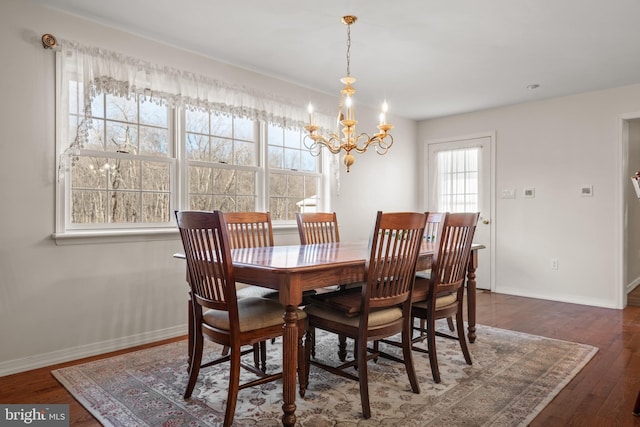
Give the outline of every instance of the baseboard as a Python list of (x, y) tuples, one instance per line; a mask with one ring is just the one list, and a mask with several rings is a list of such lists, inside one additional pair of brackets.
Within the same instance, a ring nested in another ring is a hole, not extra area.
[(560, 295), (550, 295), (533, 292), (528, 292), (518, 288), (518, 289), (507, 287), (500, 287), (494, 292), (497, 293), (539, 299), (582, 305), (605, 308), (618, 309), (613, 301), (602, 300), (598, 299), (576, 298), (572, 296), (568, 297)]
[(626, 286), (626, 292), (627, 294), (634, 290), (639, 284), (640, 286), (640, 277), (637, 278)]
[(170, 328), (104, 341), (82, 346), (60, 350), (48, 353), (11, 360), (4, 362), (0, 362), (0, 377), (39, 368), (84, 358), (137, 346), (176, 337), (187, 334), (187, 326), (183, 325)]

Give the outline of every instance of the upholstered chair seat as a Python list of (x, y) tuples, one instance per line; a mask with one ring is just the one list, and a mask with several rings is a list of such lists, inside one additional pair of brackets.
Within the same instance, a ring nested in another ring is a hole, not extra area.
[[(283, 310), (281, 305), (277, 302), (269, 299), (252, 297), (247, 297), (238, 300), (239, 324), (239, 328), (240, 332), (244, 332), (283, 324)], [(230, 330), (228, 311), (209, 309), (203, 313), (203, 321), (208, 325), (215, 328), (225, 330)], [(298, 310), (298, 318), (302, 319), (306, 318), (306, 314), (303, 310)]]

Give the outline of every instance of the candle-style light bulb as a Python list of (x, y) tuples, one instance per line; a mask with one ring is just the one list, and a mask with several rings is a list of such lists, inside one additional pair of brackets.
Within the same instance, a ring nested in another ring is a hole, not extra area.
[(345, 100), (345, 107), (346, 105), (347, 114), (346, 115), (348, 120), (349, 120), (353, 119), (352, 106), (352, 98), (349, 96), (347, 96)]
[(387, 100), (385, 100), (382, 105), (382, 112), (380, 116), (380, 124), (382, 125), (386, 124), (386, 114), (388, 110), (388, 105), (386, 101)]
[(311, 103), (309, 103), (307, 108), (309, 116), (309, 124), (313, 124), (312, 115), (313, 117), (313, 107)]

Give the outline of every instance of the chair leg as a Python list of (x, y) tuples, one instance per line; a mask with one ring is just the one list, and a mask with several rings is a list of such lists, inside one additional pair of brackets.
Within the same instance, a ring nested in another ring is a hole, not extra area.
[(267, 355), (266, 341), (262, 341), (261, 343), (260, 341), (260, 351), (261, 371), (265, 374), (267, 369), (266, 360), (267, 358), (266, 353)]
[(418, 394), (420, 391), (420, 387), (418, 381), (417, 376), (413, 362), (412, 353), (412, 325), (407, 322), (403, 331), (402, 332), (402, 343), (403, 357), (410, 384), (413, 392)]
[(339, 336), (338, 357), (341, 362), (344, 362), (346, 359), (347, 353), (346, 349), (347, 345), (346, 340), (347, 340), (346, 336), (340, 335)]
[(316, 344), (315, 343), (315, 329), (310, 326), (307, 329), (306, 336), (305, 355), (306, 359), (305, 364), (305, 384), (308, 388), (309, 381), (310, 361), (312, 350), (311, 346), (309, 344), (310, 340), (312, 340), (312, 345)]
[(453, 318), (448, 316), (447, 321), (450, 331), (455, 331), (455, 327), (453, 322)]
[(440, 383), (441, 381), (437, 359), (436, 345), (435, 334), (435, 319), (433, 318), (433, 314), (430, 314), (429, 319), (427, 319), (427, 345), (432, 374), (435, 383)]
[(366, 420), (371, 417), (371, 412), (369, 398), (368, 382), (367, 359), (367, 354), (366, 341), (362, 342), (356, 342), (353, 349), (357, 349), (358, 371), (359, 383), (363, 416)]
[(466, 362), (468, 365), (472, 365), (472, 362), (467, 343), (464, 331), (463, 320), (462, 306), (460, 304), (458, 311), (456, 315), (456, 327), (458, 331), (458, 338), (460, 345), (462, 351)]
[(639, 391), (633, 410), (633, 415), (636, 416), (640, 416), (640, 391)]
[(260, 353), (261, 347), (260, 343), (255, 343), (257, 344), (253, 344), (253, 353), (254, 365), (256, 369), (260, 369)]
[[(191, 301), (188, 301), (188, 357), (187, 372), (191, 372), (191, 369), (193, 360), (194, 338), (194, 329), (195, 331), (194, 320), (193, 309)], [(191, 299), (191, 293), (190, 296)]]
[(316, 341), (315, 343), (315, 330), (309, 329), (307, 335), (306, 342), (306, 346), (309, 346), (310, 352), (310, 354), (314, 359), (316, 355), (315, 348)]
[(305, 332), (299, 333), (298, 342), (298, 371), (299, 393), (300, 397), (304, 397), (306, 392), (308, 377), (308, 365), (307, 367), (308, 359), (308, 351), (307, 349), (308, 343), (302, 343), (305, 336)]
[(224, 424), (225, 427), (231, 426), (233, 422), (237, 401), (237, 397), (239, 389), (240, 365), (240, 353), (239, 349), (231, 349), (229, 383), (226, 406)]
[(193, 391), (196, 383), (201, 365), (202, 360), (203, 348), (203, 338), (201, 332), (193, 337), (194, 344), (193, 345), (194, 347), (191, 353), (192, 355), (191, 364), (189, 374), (189, 378), (187, 386), (184, 395), (185, 400), (191, 396)]

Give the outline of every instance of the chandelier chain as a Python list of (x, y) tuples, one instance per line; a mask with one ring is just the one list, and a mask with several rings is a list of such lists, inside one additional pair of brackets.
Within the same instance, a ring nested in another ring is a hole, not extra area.
[(347, 25), (347, 49), (346, 53), (347, 67), (346, 72), (347, 70), (347, 76), (350, 76), (350, 54), (351, 42), (350, 29), (350, 25)]

